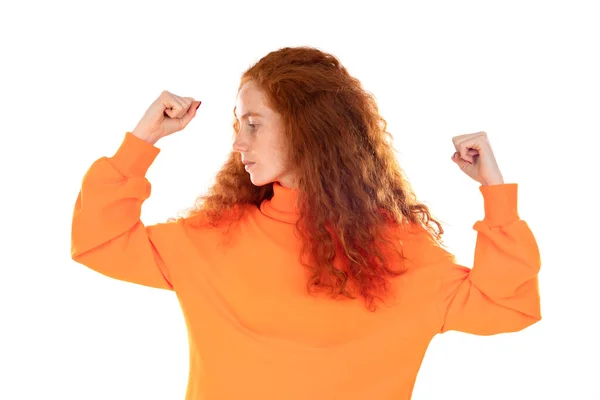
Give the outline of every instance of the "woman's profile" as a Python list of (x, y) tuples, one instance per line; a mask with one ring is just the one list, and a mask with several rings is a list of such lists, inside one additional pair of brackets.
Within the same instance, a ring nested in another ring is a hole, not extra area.
[(460, 265), (442, 245), (443, 228), (424, 203), (419, 202), (393, 152), (391, 137), (374, 99), (334, 56), (311, 47), (287, 47), (267, 54), (243, 73), (234, 109), (232, 152), (209, 191), (181, 217), (147, 227), (141, 222), (141, 206), (151, 193), (146, 173), (160, 151), (155, 145), (161, 138), (184, 129), (197, 114), (200, 101), (165, 91), (151, 104), (133, 131), (127, 131), (114, 155), (95, 160), (83, 178), (72, 220), (72, 259), (111, 278), (176, 292), (187, 326), (190, 352), (190, 367), (186, 399), (409, 399), (428, 344), (435, 335), (451, 330), (486, 335), (519, 331), (541, 320), (538, 276), (541, 263), (535, 237), (517, 210), (517, 183), (505, 183), (485, 132), (454, 136), (452, 161), (469, 177), (478, 182), (486, 216), (474, 224), (477, 238), (473, 268)]

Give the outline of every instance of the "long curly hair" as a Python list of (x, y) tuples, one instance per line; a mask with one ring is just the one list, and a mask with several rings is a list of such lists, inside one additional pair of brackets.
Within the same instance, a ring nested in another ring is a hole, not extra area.
[[(395, 251), (400, 261), (404, 260), (399, 241), (387, 235), (390, 226), (419, 224), (439, 243), (444, 230), (425, 204), (418, 202), (397, 160), (385, 119), (380, 116), (374, 96), (363, 89), (359, 80), (351, 76), (336, 57), (312, 47), (286, 47), (269, 53), (249, 68), (242, 76), (239, 88), (249, 80), (255, 81), (265, 93), (271, 108), (281, 114), (287, 142), (287, 158), (297, 172), (299, 195), (298, 201), (299, 217), (296, 227), (302, 241), (300, 261), (311, 273), (306, 286), (310, 292), (326, 291), (334, 298), (363, 296), (368, 309), (375, 310), (375, 299), (381, 299), (389, 287), (389, 278), (403, 273), (403, 262), (389, 266), (389, 250)], [(252, 184), (237, 152), (232, 152), (206, 195), (199, 197), (187, 215), (203, 214), (211, 226), (218, 226), (225, 220), (230, 223), (239, 222), (249, 205), (259, 207), (262, 202), (273, 197), (273, 183), (258, 187)], [(235, 117), (233, 123), (234, 137), (240, 128)]]

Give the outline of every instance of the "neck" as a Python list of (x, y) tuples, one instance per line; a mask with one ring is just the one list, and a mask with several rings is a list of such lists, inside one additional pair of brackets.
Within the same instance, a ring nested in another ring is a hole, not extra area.
[(298, 218), (298, 210), (297, 203), (299, 195), (299, 190), (295, 188), (283, 186), (280, 182), (273, 182), (273, 197), (269, 200), (264, 200), (260, 207), (262, 213), (267, 216), (276, 220), (287, 223), (295, 224)]
[(279, 180), (273, 183), (275, 184), (279, 184), (281, 187), (291, 189), (296, 189), (297, 191), (298, 185), (294, 175), (288, 173), (288, 174), (283, 176), (278, 179)]

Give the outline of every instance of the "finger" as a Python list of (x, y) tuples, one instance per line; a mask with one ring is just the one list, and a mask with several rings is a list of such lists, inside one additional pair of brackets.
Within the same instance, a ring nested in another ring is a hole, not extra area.
[(183, 104), (183, 99), (177, 96), (171, 95), (166, 98), (163, 104), (165, 105), (165, 114), (169, 117), (173, 119), (180, 118), (187, 112), (188, 107), (185, 107), (184, 102)]
[(452, 139), (452, 141), (456, 148), (461, 142), (472, 140), (480, 134), (478, 133), (468, 133), (470, 134), (465, 134), (454, 136)]
[(455, 148), (459, 155), (462, 159), (469, 163), (473, 163), (473, 161), (474, 161), (472, 157), (473, 155), (471, 150), (476, 150), (471, 148), (470, 145), (471, 141), (468, 139), (459, 142), (455, 142)]
[(453, 162), (454, 162), (463, 170), (467, 168), (472, 164), (468, 162), (461, 158), (461, 156), (459, 152), (455, 152), (451, 158)]
[(452, 138), (453, 142), (459, 142), (465, 139), (465, 138), (469, 138), (476, 134), (472, 133), (468, 133), (470, 134), (464, 134), (455, 136)]
[(489, 140), (486, 132), (481, 131), (473, 134), (470, 134), (457, 136), (452, 139), (455, 146), (467, 143), (469, 148), (475, 148), (476, 150), (480, 150), (484, 147), (489, 144)]
[(189, 110), (192, 104), (195, 100), (191, 97), (184, 97), (178, 96), (177, 98), (180, 103), (182, 106), (182, 111), (180, 116), (179, 114), (179, 118), (182, 118)]
[(457, 141), (456, 146), (455, 146), (465, 160), (470, 162), (474, 162), (474, 156), (480, 156), (482, 149), (482, 142), (485, 138), (477, 137), (472, 137), (470, 138), (466, 138), (461, 141)]
[(176, 119), (180, 113), (182, 107), (177, 100), (173, 99), (169, 99), (165, 104), (165, 109), (164, 111), (165, 115), (166, 115), (172, 119)]
[(191, 107), (193, 103), (197, 103), (197, 102), (194, 98), (190, 97), (183, 97), (183, 102), (186, 107), (189, 108)]
[(175, 97), (171, 92), (164, 90), (157, 99), (156, 101), (162, 109), (163, 113), (167, 116), (167, 111), (172, 109), (174, 105), (174, 99)]
[(181, 129), (185, 128), (189, 123), (196, 115), (198, 109), (201, 103), (201, 101), (192, 101), (191, 105), (186, 113), (180, 120)]
[(178, 118), (183, 118), (186, 116), (193, 106), (197, 108), (198, 103), (194, 98), (190, 97), (181, 97), (179, 98), (181, 105), (182, 103), (182, 110), (181, 114)]

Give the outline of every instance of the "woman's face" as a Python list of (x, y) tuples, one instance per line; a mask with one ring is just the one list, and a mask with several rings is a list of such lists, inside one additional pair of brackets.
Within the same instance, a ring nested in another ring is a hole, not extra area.
[(286, 141), (281, 116), (268, 106), (266, 95), (253, 81), (248, 81), (241, 88), (238, 94), (235, 108), (236, 118), (239, 124), (239, 128), (233, 146), (233, 150), (240, 153), (243, 163), (251, 163), (245, 167), (250, 176), (251, 182), (257, 186), (262, 186), (272, 182), (279, 182), (283, 187), (296, 188), (296, 182), (295, 177), (285, 158)]

